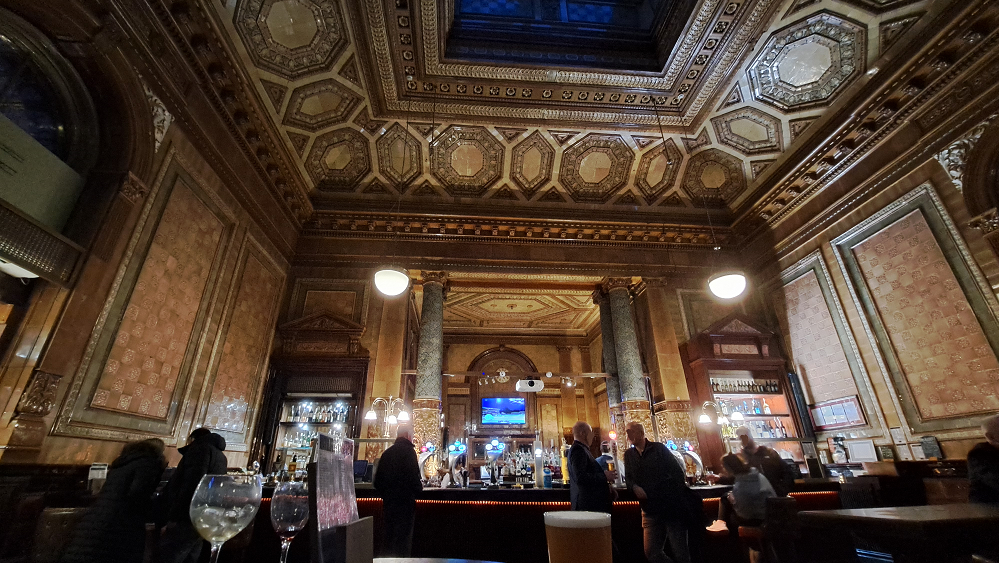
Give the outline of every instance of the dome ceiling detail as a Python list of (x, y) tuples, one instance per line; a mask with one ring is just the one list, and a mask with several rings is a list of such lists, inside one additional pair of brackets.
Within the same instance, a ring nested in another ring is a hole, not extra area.
[[(452, 45), (454, 21), (470, 30), (472, 16), (513, 26), (528, 3), (467, 0), (238, 0), (213, 4), (246, 68), (246, 74), (283, 139), (318, 209), (384, 210), (397, 206), (400, 197), (434, 205), (440, 213), (501, 214), (510, 218), (551, 212), (596, 221), (681, 222), (704, 219), (697, 206), (740, 205), (763, 169), (781, 155), (893, 41), (906, 41), (906, 32), (928, 6), (928, 0), (814, 0), (692, 0), (689, 18), (672, 9), (673, 1), (630, 0), (628, 6), (662, 6), (677, 34), (671, 49), (661, 33), (655, 71), (638, 71), (577, 57), (567, 49), (555, 60), (537, 64), (488, 59), (520, 56), (524, 53), (496, 54), (498, 36), (483, 37), (484, 57), (458, 51), (474, 47), (468, 34)], [(571, 14), (532, 14), (562, 27), (560, 33), (591, 24), (626, 42), (628, 13), (604, 9), (610, 2), (578, 0)]]

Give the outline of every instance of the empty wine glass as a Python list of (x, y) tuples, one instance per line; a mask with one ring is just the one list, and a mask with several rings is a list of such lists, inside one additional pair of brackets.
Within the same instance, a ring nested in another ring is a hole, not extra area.
[(309, 517), (309, 497), (306, 482), (282, 482), (276, 487), (272, 497), (270, 513), (271, 521), (276, 533), (281, 539), (282, 544), (281, 563), (286, 563), (290, 546), (293, 539), (305, 526)]
[(258, 510), (261, 501), (262, 483), (259, 475), (205, 475), (201, 480), (191, 501), (190, 512), (192, 523), (202, 537), (211, 543), (211, 563), (216, 563), (222, 544), (240, 532), (252, 521)]

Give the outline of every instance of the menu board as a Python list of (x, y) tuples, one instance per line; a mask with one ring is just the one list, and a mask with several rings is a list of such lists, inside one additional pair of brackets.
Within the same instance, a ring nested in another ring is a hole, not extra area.
[(866, 420), (857, 396), (850, 397), (817, 403), (810, 408), (811, 415), (816, 431), (825, 431), (866, 425)]

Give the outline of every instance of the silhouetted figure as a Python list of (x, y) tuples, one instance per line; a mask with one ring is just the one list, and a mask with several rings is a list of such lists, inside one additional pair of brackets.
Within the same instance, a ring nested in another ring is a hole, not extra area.
[(613, 462), (614, 458), (611, 454), (612, 450), (609, 442), (603, 441), (600, 446), (601, 455), (595, 459), (602, 469), (606, 471), (611, 470), (609, 463)]
[(227, 469), (227, 460), (223, 452), (226, 446), (225, 438), (204, 428), (198, 428), (191, 433), (187, 445), (177, 449), (183, 456), (163, 492), (167, 509), (167, 523), (160, 538), (158, 554), (160, 563), (197, 563), (200, 553), (205, 542), (195, 528), (190, 519), (190, 504), (201, 478), (207, 474), (224, 475)]
[[(673, 454), (661, 443), (646, 440), (644, 425), (631, 421), (626, 428), (627, 435), (633, 446), (627, 450), (624, 456), (626, 483), (639, 500), (641, 506), (645, 553), (650, 563), (688, 563), (699, 560), (699, 538), (702, 531), (700, 521), (703, 517), (690, 498), (692, 493), (687, 489), (685, 471)], [(663, 551), (667, 540), (671, 546), (672, 558)]]
[(735, 432), (742, 444), (742, 458), (749, 466), (754, 467), (766, 478), (773, 488), (777, 496), (787, 496), (794, 484), (795, 477), (776, 451), (768, 447), (756, 444), (750, 433), (749, 428), (741, 425)]
[(572, 428), (574, 442), (570, 448), (567, 461), (569, 477), (571, 506), (572, 510), (600, 512), (611, 513), (613, 498), (609, 482), (613, 481), (613, 473), (602, 469), (589, 451), (589, 445), (592, 441), (593, 431), (587, 422), (579, 421)]
[(968, 454), (967, 458), (970, 487), (969, 500), (973, 503), (986, 503), (999, 504), (999, 415), (995, 415), (986, 420), (982, 426), (987, 441), (977, 444)]
[(110, 466), (106, 481), (95, 502), (88, 510), (76, 528), (73, 537), (61, 559), (62, 563), (140, 563), (143, 558), (146, 534), (146, 523), (149, 519), (152, 502), (151, 498), (166, 464), (163, 441), (155, 438), (126, 444), (120, 455)]
[(413, 436), (411, 426), (400, 426), (397, 431), (397, 440), (381, 456), (375, 472), (373, 486), (380, 494), (383, 500), (383, 513), (385, 522), (384, 539), (384, 557), (409, 557), (411, 553), (415, 520), (416, 496), (422, 489), (421, 473), (415, 448), (412, 441)]

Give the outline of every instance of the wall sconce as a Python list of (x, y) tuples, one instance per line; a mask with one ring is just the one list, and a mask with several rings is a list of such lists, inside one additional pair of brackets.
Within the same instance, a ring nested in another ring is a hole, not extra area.
[(405, 402), (400, 398), (396, 398), (391, 396), (387, 398), (378, 397), (373, 400), (369, 409), (366, 413), (364, 419), (370, 421), (376, 421), (378, 418), (378, 414), (375, 409), (380, 406), (383, 412), (384, 418), (383, 436), (389, 439), (391, 431), (391, 426), (410, 421), (410, 414), (405, 408)]
[[(727, 418), (723, 423), (721, 419), (725, 419), (724, 415), (719, 416), (720, 410), (715, 402), (711, 401), (705, 401), (702, 405), (702, 413), (698, 419), (698, 424), (708, 425), (714, 423), (719, 424), (723, 424), (727, 422)], [(709, 416), (708, 409), (711, 409), (712, 413)]]

